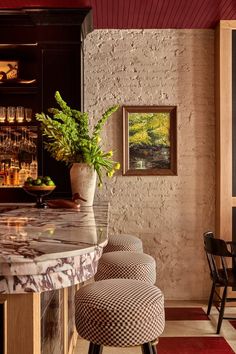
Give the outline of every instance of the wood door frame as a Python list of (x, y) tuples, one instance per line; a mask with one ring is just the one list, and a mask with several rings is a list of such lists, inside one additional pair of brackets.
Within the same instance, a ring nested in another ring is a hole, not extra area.
[(230, 241), (232, 240), (232, 207), (235, 206), (235, 197), (232, 197), (232, 31), (236, 29), (236, 21), (220, 21), (220, 22), (216, 30), (216, 35), (215, 56), (216, 60), (215, 65), (215, 92), (216, 114), (216, 228), (216, 235)]

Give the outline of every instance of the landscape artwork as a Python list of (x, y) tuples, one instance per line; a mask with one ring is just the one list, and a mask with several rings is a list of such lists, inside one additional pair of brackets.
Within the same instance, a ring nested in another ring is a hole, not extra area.
[(134, 106), (123, 107), (123, 175), (177, 175), (176, 146), (176, 107), (168, 106)]

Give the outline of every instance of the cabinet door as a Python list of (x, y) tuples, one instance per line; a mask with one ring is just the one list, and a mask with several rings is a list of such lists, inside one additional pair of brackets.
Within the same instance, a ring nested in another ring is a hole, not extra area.
[[(80, 43), (69, 45), (50, 45), (50, 48), (46, 46), (42, 46), (42, 111), (46, 112), (51, 107), (58, 107), (54, 98), (55, 91), (59, 91), (63, 99), (72, 107), (79, 110), (81, 109), (81, 80)], [(71, 192), (70, 188), (69, 169), (64, 163), (58, 162), (51, 158), (44, 148), (42, 155), (42, 174), (51, 176), (57, 185), (54, 195), (62, 197), (66, 197), (70, 196)]]
[[(40, 71), (38, 71), (38, 46), (36, 42), (20, 44), (15, 43), (7, 44), (0, 44), (0, 70), (9, 67), (9, 62), (17, 67), (16, 73), (13, 79), (1, 80), (0, 91), (0, 105), (1, 109), (0, 120), (0, 160), (1, 164), (0, 173), (0, 202), (33, 202), (34, 198), (26, 194), (22, 188), (24, 181), (29, 176), (32, 160), (37, 165), (38, 153), (42, 149), (38, 131), (38, 122), (35, 121), (34, 114), (39, 111), (41, 103), (40, 88)], [(34, 172), (37, 174), (37, 167)], [(26, 119), (26, 111), (28, 114)]]

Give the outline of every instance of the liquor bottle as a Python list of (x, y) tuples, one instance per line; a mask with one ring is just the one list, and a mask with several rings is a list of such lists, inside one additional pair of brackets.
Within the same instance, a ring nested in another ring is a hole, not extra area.
[(13, 173), (13, 186), (18, 186), (19, 184), (19, 172), (17, 168), (14, 168)]
[(12, 160), (13, 172), (12, 180), (13, 186), (18, 186), (19, 184), (19, 160), (17, 158)]
[(30, 164), (29, 163), (25, 163), (25, 180), (29, 177), (31, 177), (30, 168)]
[(11, 164), (9, 168), (9, 174), (10, 186), (13, 186), (14, 184), (14, 166), (11, 162)]
[(38, 175), (38, 164), (36, 159), (34, 157), (30, 165), (30, 175), (33, 179), (37, 179)]
[(4, 168), (5, 176), (5, 184), (6, 186), (10, 186), (10, 176), (9, 171), (10, 173), (9, 169), (10, 171), (9, 163), (5, 163), (5, 170)]
[(0, 186), (6, 185), (5, 184), (5, 165), (3, 161), (0, 166)]
[(19, 185), (22, 185), (23, 186), (26, 179), (27, 179), (26, 175), (25, 164), (23, 161), (21, 164), (21, 167), (19, 171)]

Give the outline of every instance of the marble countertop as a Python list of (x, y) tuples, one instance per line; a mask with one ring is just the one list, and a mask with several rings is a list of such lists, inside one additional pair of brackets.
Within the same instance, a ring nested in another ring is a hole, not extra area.
[(83, 207), (79, 210), (71, 209), (39, 209), (31, 207), (26, 207), (20, 208), (12, 206), (8, 207), (4, 206), (0, 206), (0, 292), (15, 293), (19, 293), (31, 291), (43, 291), (72, 285), (85, 280), (94, 275), (96, 271), (97, 263), (107, 242), (108, 218), (108, 204), (104, 203), (90, 207)]

